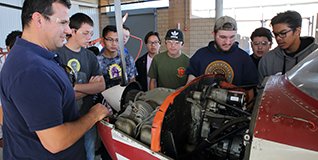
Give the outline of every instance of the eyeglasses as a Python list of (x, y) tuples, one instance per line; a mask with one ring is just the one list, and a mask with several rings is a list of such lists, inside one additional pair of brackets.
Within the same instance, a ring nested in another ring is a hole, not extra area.
[(50, 21), (54, 18), (56, 19), (52, 22), (54, 22), (63, 26), (69, 26), (70, 21), (68, 20), (61, 20), (61, 19), (56, 17), (50, 16), (44, 14), (41, 14), (46, 20)]
[(277, 39), (277, 37), (284, 38), (287, 36), (287, 33), (292, 31), (292, 29), (286, 31), (284, 31), (277, 33), (273, 32), (274, 35)]
[(92, 31), (83, 31), (85, 32), (81, 31), (75, 30), (84, 36), (87, 37), (87, 36), (91, 36), (91, 38), (94, 34), (94, 32)]
[(62, 64), (61, 65), (65, 71), (70, 81), (74, 88), (74, 86), (76, 81), (76, 77), (74, 72), (69, 66)]
[(267, 41), (253, 41), (252, 44), (256, 46), (260, 45), (264, 46), (268, 46), (266, 45), (271, 44), (271, 42)]
[(115, 42), (118, 43), (118, 39), (114, 39), (105, 37), (104, 39), (107, 41), (111, 42), (111, 43)]
[(149, 41), (148, 40), (147, 45), (155, 45), (156, 46), (160, 44), (160, 41), (155, 41), (153, 42)]
[(167, 40), (166, 39), (166, 43), (170, 45), (179, 45), (183, 43), (181, 41)]

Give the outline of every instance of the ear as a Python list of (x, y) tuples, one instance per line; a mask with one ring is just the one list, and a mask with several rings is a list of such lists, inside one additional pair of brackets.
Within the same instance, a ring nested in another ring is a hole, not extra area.
[(296, 32), (299, 37), (301, 33), (301, 27), (297, 27), (295, 31), (295, 34)]
[(102, 37), (100, 43), (104, 48), (106, 46), (105, 41), (106, 41), (105, 38)]
[(216, 32), (212, 31), (211, 34), (214, 38), (216, 36)]
[(72, 28), (71, 31), (72, 31), (71, 34), (74, 35), (76, 34), (76, 29)]
[(38, 12), (34, 12), (32, 15), (32, 23), (35, 24), (36, 27), (41, 27), (41, 26), (43, 23), (44, 17)]

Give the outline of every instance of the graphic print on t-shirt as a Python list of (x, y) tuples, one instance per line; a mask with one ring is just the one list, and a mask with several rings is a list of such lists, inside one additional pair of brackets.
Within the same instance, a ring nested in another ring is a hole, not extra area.
[(182, 78), (185, 74), (186, 69), (183, 67), (179, 67), (177, 70), (177, 74), (178, 72), (177, 77)]
[(81, 66), (80, 65), (79, 61), (77, 59), (73, 58), (74, 59), (70, 59), (67, 64), (73, 71), (75, 73), (79, 72)]
[(80, 62), (77, 59), (73, 58), (71, 59), (67, 62), (67, 66), (69, 66), (73, 71), (75, 73), (76, 83), (85, 83), (87, 82), (87, 78), (86, 73), (82, 72), (80, 72), (81, 66)]
[(122, 73), (122, 71), (121, 67), (117, 64), (113, 64), (109, 66), (108, 74), (109, 74), (110, 79), (112, 79), (116, 78), (121, 77)]
[(232, 67), (226, 62), (221, 60), (217, 60), (212, 62), (206, 67), (205, 74), (211, 74), (224, 75), (225, 79), (226, 77), (227, 82), (232, 83), (234, 76), (234, 72)]

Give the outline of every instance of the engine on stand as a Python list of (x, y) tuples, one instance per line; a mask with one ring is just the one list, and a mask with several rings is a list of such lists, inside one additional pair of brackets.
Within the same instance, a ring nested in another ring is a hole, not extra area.
[(244, 90), (236, 87), (211, 76), (205, 76), (181, 89), (176, 91), (178, 94), (169, 105), (164, 117), (160, 131), (153, 128), (154, 118), (161, 106), (169, 95), (175, 92), (175, 90), (159, 88), (146, 92), (132, 90), (124, 98), (122, 106), (125, 110), (114, 116), (115, 128), (123, 132), (148, 146), (152, 146), (152, 138), (153, 132), (159, 132), (161, 149), (160, 152), (174, 159), (205, 159), (232, 160), (243, 159), (244, 155), (245, 147), (248, 142), (248, 132), (251, 114), (247, 111), (246, 102), (246, 94)]

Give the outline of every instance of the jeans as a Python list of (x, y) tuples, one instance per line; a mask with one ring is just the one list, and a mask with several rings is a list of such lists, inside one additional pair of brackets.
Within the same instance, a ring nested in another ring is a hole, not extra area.
[(84, 142), (86, 152), (87, 160), (94, 160), (95, 158), (95, 145), (97, 136), (96, 125), (94, 125), (91, 129), (86, 132), (84, 136), (85, 136), (84, 139), (85, 139)]

